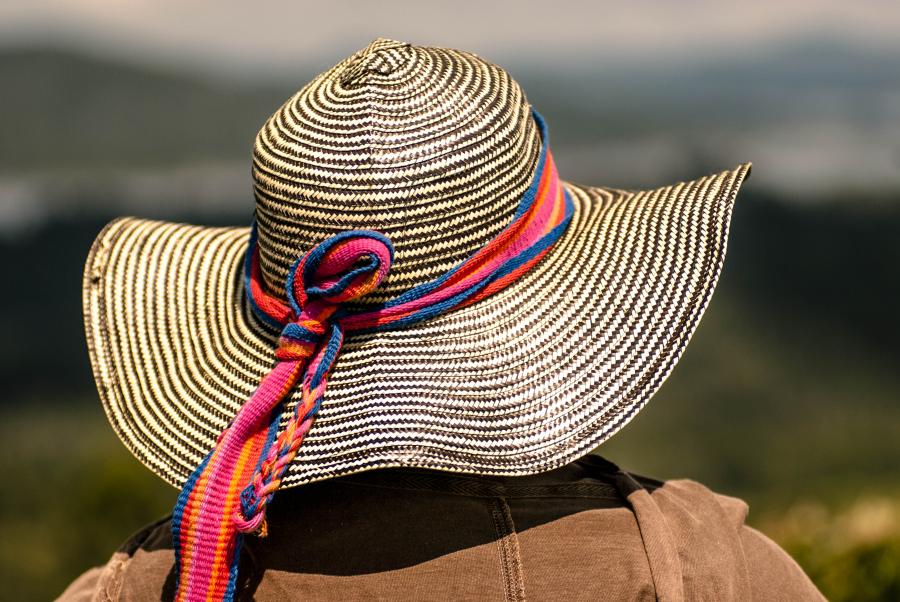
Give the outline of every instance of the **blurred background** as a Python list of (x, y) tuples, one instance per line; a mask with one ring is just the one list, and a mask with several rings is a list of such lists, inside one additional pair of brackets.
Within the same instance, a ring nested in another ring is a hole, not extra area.
[(42, 600), (54, 597), (80, 572), (105, 560), (130, 531), (171, 510), (176, 493), (142, 467), (117, 441), (100, 408), (87, 359), (81, 317), (81, 270), (89, 245), (105, 221), (126, 214), (208, 224), (248, 225), (252, 208), (249, 161), (253, 136), (268, 115), (311, 77), (380, 36), (474, 51), (508, 69), (549, 122), (562, 177), (584, 183), (629, 188), (661, 186), (753, 160), (754, 170), (737, 202), (727, 264), (717, 294), (682, 362), (645, 412), (599, 451), (630, 470), (665, 478), (690, 477), (751, 503), (750, 522), (783, 544), (832, 600), (900, 600), (900, 311), (900, 7), (894, 0), (725, 3), (694, 0), (679, 2), (483, 2), (460, 0), (440, 6), (409, 2), (253, 2), (65, 0), (3, 0), (0, 11), (0, 247), (12, 291), (0, 296), (1, 471), (8, 488), (0, 498), (0, 599)]

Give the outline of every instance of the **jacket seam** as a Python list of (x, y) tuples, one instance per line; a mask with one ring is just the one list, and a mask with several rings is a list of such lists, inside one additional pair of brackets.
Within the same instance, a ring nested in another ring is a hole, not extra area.
[(517, 534), (509, 505), (504, 497), (495, 497), (490, 500), (490, 513), (497, 537), (497, 546), (506, 602), (525, 602), (524, 578)]

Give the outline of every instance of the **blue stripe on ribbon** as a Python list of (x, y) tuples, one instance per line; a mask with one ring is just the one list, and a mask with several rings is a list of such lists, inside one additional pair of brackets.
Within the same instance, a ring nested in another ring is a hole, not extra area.
[(387, 331), (405, 327), (417, 322), (428, 319), (449, 310), (473, 296), (492, 282), (505, 276), (529, 261), (552, 245), (565, 232), (574, 212), (574, 206), (566, 190), (565, 194), (566, 212), (562, 221), (534, 244), (503, 264), (500, 268), (477, 285), (454, 296), (424, 308), (414, 313), (399, 319), (355, 332), (370, 332)]

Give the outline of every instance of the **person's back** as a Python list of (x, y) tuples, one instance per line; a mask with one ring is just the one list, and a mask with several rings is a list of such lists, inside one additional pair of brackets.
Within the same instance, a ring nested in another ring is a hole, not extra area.
[[(284, 492), (269, 509), (270, 537), (245, 539), (236, 598), (242, 600), (392, 601), (469, 600), (499, 601), (696, 600), (821, 600), (821, 595), (792, 559), (765, 536), (744, 524), (748, 506), (738, 499), (715, 494), (692, 480), (675, 480), (663, 483), (623, 472), (599, 457), (589, 456), (559, 469), (527, 477), (479, 477), (420, 470), (380, 470), (317, 483)], [(64, 594), (61, 600), (160, 600), (174, 597), (175, 567), (169, 518), (144, 528), (120, 549), (106, 566), (87, 573)]]

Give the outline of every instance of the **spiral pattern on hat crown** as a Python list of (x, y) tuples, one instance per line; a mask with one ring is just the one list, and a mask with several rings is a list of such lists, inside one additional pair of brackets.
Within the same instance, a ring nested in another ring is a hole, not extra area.
[(253, 174), (261, 269), (268, 289), (282, 291), (291, 265), (297, 255), (344, 229), (375, 229), (386, 233), (395, 244), (396, 256), (390, 275), (366, 300), (383, 301), (418, 284), (432, 280), (472, 254), (511, 222), (519, 201), (533, 177), (542, 144), (522, 88), (505, 71), (469, 52), (417, 46), (380, 38), (311, 81), (270, 117), (258, 134), (253, 152)]

